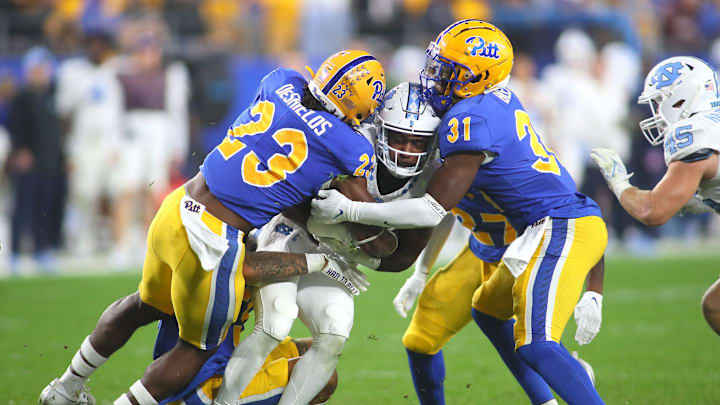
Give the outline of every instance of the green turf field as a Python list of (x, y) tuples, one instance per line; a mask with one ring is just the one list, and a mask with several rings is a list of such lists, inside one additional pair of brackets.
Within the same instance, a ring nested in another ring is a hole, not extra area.
[[(720, 274), (720, 259), (611, 260), (607, 262), (603, 323), (600, 333), (592, 344), (581, 349), (581, 355), (594, 366), (600, 393), (608, 404), (720, 404), (720, 340), (704, 323), (699, 304), (703, 292)], [(60, 375), (104, 308), (116, 299), (135, 290), (140, 274), (8, 279), (0, 280), (0, 365), (0, 404), (33, 404), (46, 383)], [(339, 365), (340, 384), (331, 404), (417, 404), (408, 372), (401, 337), (409, 321), (398, 317), (391, 306), (392, 298), (409, 273), (393, 274), (373, 273), (371, 290), (357, 299), (355, 327)], [(447, 371), (446, 392), (448, 404), (527, 404), (527, 400), (480, 331), (472, 323), (444, 349)], [(140, 377), (151, 356), (155, 327), (149, 326), (141, 330), (92, 377), (89, 388), (101, 404), (108, 404)], [(573, 340), (575, 324), (572, 320), (563, 341), (571, 351), (579, 347)], [(308, 335), (306, 329), (299, 323), (292, 332), (296, 336)]]

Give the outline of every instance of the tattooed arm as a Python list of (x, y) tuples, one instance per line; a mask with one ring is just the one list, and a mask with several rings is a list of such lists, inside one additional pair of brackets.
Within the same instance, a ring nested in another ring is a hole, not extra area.
[(307, 260), (305, 254), (275, 252), (248, 252), (245, 256), (242, 272), (247, 284), (255, 284), (259, 282), (278, 280), (308, 273)]

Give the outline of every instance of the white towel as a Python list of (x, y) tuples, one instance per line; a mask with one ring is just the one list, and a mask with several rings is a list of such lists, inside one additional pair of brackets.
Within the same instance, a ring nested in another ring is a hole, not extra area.
[[(191, 248), (197, 255), (200, 260), (202, 268), (206, 271), (212, 271), (218, 267), (223, 256), (229, 247), (229, 243), (224, 235), (219, 235), (211, 230), (202, 220), (202, 215), (206, 207), (185, 194), (181, 201), (180, 208), (180, 213), (182, 222), (185, 227)], [(225, 231), (225, 226), (223, 226), (223, 234)]]
[(515, 278), (519, 277), (525, 270), (540, 242), (545, 231), (553, 219), (549, 217), (545, 217), (528, 226), (525, 230), (523, 234), (510, 244), (503, 256), (502, 260)]

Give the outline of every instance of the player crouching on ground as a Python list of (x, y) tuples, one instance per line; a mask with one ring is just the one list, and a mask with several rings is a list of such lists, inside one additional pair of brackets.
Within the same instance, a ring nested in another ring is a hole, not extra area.
[[(300, 254), (269, 252), (245, 252), (245, 234), (268, 223), (274, 216), (308, 201), (325, 183), (339, 175), (361, 176), (366, 165), (374, 160), (373, 145), (351, 128), (375, 112), (382, 100), (385, 88), (384, 71), (378, 60), (366, 52), (349, 50), (336, 53), (326, 60), (310, 84), (300, 73), (287, 69), (276, 69), (262, 79), (252, 105), (240, 114), (221, 143), (207, 155), (198, 175), (167, 196), (149, 228), (146, 258), (138, 291), (111, 304), (101, 316), (94, 330), (84, 341), (64, 374), (50, 383), (39, 396), (43, 405), (94, 404), (94, 399), (83, 390), (88, 377), (129, 339), (137, 328), (174, 314), (179, 326), (179, 338), (175, 346), (148, 366), (143, 376), (115, 401), (115, 405), (154, 405), (186, 386), (222, 342), (240, 312), (245, 285), (323, 271), (328, 277), (363, 278), (361, 273), (344, 273), (338, 263), (323, 254)], [(395, 240), (380, 237), (367, 244), (375, 250), (390, 253), (395, 246)]]
[[(230, 403), (234, 405), (272, 405), (277, 404), (286, 387), (300, 356), (307, 352), (313, 342), (312, 338), (294, 339), (288, 337), (281, 342), (267, 357), (247, 388)], [(210, 405), (217, 395), (222, 383), (222, 375), (233, 349), (238, 345), (244, 325), (253, 309), (253, 302), (248, 291), (246, 291), (241, 312), (231, 331), (215, 353), (207, 360), (198, 373), (188, 385), (177, 393), (161, 402), (162, 405)], [(167, 317), (161, 321), (153, 355), (154, 359), (164, 354), (176, 344), (178, 337), (177, 323), (174, 317)], [(333, 373), (327, 383), (309, 404), (322, 404), (328, 400), (337, 387), (337, 373)]]
[[(214, 403), (223, 405), (230, 404), (252, 381), (271, 350), (286, 338), (295, 319), (299, 317), (312, 333), (314, 344), (298, 363), (279, 403), (283, 405), (306, 404), (324, 387), (336, 366), (353, 325), (354, 311), (353, 295), (359, 293), (334, 280), (310, 276), (262, 284), (253, 294), (256, 313), (256, 322), (252, 334), (242, 341), (233, 354), (225, 373), (226, 380)], [(378, 163), (367, 167), (366, 183), (352, 184), (352, 180), (339, 182), (339, 188), (360, 188), (371, 196), (372, 201), (387, 201), (423, 196), (429, 180), (439, 165), (436, 156), (437, 139), (435, 130), (440, 121), (432, 109), (421, 101), (421, 87), (415, 83), (402, 83), (387, 93), (383, 109), (379, 112), (374, 124), (364, 124), (358, 130), (369, 140), (374, 142)], [(312, 236), (298, 223), (305, 223), (305, 218), (290, 219), (279, 214), (264, 227), (258, 238), (258, 250), (301, 253), (333, 251), (352, 267), (361, 264), (379, 271), (402, 271), (410, 266), (427, 242), (431, 230), (404, 230), (397, 233), (399, 247), (391, 256), (380, 259), (363, 254), (359, 247), (372, 238), (359, 241), (350, 234), (351, 225), (341, 224), (327, 225), (311, 221), (306, 225)], [(393, 232), (383, 230), (380, 234)]]
[[(649, 105), (653, 116), (639, 123), (647, 140), (653, 145), (663, 144), (665, 160), (669, 170), (652, 190), (642, 190), (629, 184), (630, 177), (619, 155), (611, 149), (598, 148), (593, 150), (591, 156), (599, 166), (610, 188), (617, 197), (623, 207), (631, 216), (649, 226), (659, 226), (667, 222), (676, 214), (720, 213), (720, 160), (718, 156), (720, 149), (720, 91), (718, 84), (717, 72), (706, 62), (695, 57), (681, 56), (664, 59), (649, 71), (637, 103)], [(702, 300), (702, 309), (706, 320), (715, 333), (720, 334), (720, 279), (707, 290)]]

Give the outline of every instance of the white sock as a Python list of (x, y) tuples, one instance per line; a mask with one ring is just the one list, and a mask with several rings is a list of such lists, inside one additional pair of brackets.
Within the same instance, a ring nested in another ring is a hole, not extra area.
[(130, 388), (130, 391), (135, 398), (139, 405), (158, 405), (158, 403), (151, 394), (142, 383), (141, 380), (137, 380)]
[(80, 349), (76, 353), (71, 361), (71, 365), (59, 379), (70, 395), (76, 396), (78, 392), (82, 389), (85, 382), (95, 370), (107, 361), (107, 358), (100, 355), (92, 346), (88, 335), (83, 342)]
[(239, 399), (240, 395), (249, 384), (260, 369), (265, 360), (272, 350), (278, 345), (280, 341), (269, 335), (262, 330), (254, 329), (252, 334), (243, 340), (234, 350), (227, 364), (220, 390), (214, 402), (218, 404), (234, 404)]
[(278, 405), (306, 405), (326, 386), (335, 369), (346, 340), (346, 338), (341, 336), (328, 334), (320, 334), (314, 338), (310, 349), (302, 356), (293, 369), (289, 382), (283, 393)]
[(126, 395), (127, 394), (122, 394), (120, 397), (113, 402), (113, 405), (132, 405), (132, 403)]
[(556, 399), (551, 399), (553, 400), (550, 400), (540, 405), (558, 405), (558, 403)]

